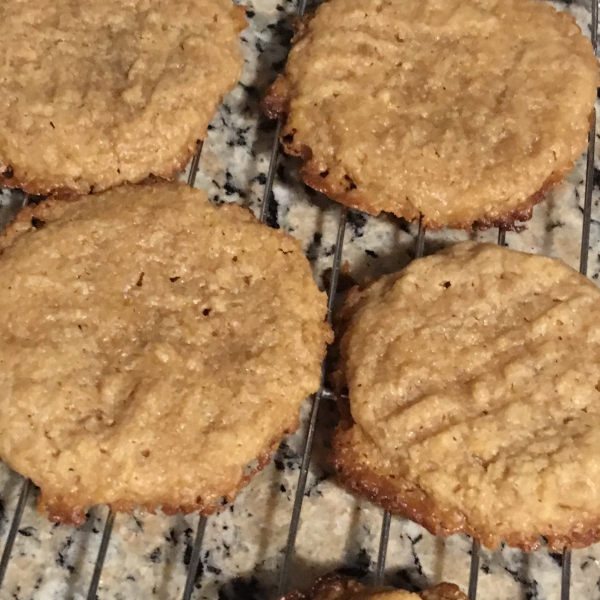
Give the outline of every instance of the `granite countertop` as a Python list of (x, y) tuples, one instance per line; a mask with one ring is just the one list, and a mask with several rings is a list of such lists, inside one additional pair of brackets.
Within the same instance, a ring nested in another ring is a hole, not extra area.
[[(274, 125), (259, 117), (258, 105), (265, 88), (283, 66), (294, 5), (287, 0), (256, 0), (247, 3), (249, 27), (241, 34), (245, 57), (243, 80), (226, 99), (212, 123), (203, 151), (197, 185), (206, 189), (214, 202), (239, 202), (258, 212), (266, 179)], [(194, 595), (195, 600), (272, 599), (287, 533), (299, 468), (302, 431), (284, 441), (271, 462), (224, 512), (209, 518)], [(317, 576), (334, 569), (357, 576), (367, 576), (376, 562), (382, 510), (341, 490), (324, 458), (334, 418), (332, 408), (324, 401), (316, 437), (315, 450), (304, 500), (292, 577), (293, 583), (305, 587)], [(106, 507), (93, 509), (86, 524), (81, 528), (53, 525), (35, 511), (33, 494), (24, 513), (0, 600), (85, 599), (100, 541)], [(99, 590), (99, 599), (179, 598), (182, 592), (198, 516), (135, 515), (117, 515)], [(438, 540), (413, 523), (397, 518), (392, 521), (387, 566), (388, 581), (413, 590), (443, 579), (467, 589), (471, 543), (465, 535)], [(283, 157), (279, 162), (268, 223), (283, 228), (301, 240), (319, 278), (331, 266), (339, 209), (334, 203), (306, 189), (298, 180), (297, 162)], [(534, 218), (521, 233), (507, 233), (506, 240), (510, 248), (558, 256), (574, 267), (578, 266), (582, 215), (584, 162), (581, 158), (572, 174), (535, 209)], [(560, 597), (561, 556), (542, 550), (529, 555), (505, 547), (493, 552), (482, 552), (478, 597), (484, 600), (517, 599), (554, 600)], [(394, 217), (373, 218), (351, 211), (345, 239), (343, 259), (355, 280), (401, 268), (412, 256), (416, 228)], [(600, 599), (600, 545), (573, 552), (571, 598)], [(4, 543), (22, 480), (0, 462), (0, 548)], [(600, 270), (600, 172), (596, 170), (588, 274), (597, 281)], [(472, 234), (444, 231), (426, 235), (426, 254), (458, 239), (472, 238), (496, 241), (497, 230)], [(572, 0), (555, 6), (572, 12), (585, 32), (589, 32), (590, 0)], [(13, 208), (23, 202), (22, 194), (4, 192), (1, 197), (0, 225), (5, 222)]]

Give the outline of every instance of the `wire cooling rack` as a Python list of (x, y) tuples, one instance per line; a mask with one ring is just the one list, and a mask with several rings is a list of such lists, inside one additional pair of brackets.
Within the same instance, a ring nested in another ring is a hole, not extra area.
[[(286, 593), (294, 560), (296, 541), (309, 470), (316, 428), (322, 402), (333, 399), (332, 392), (325, 386), (326, 360), (322, 366), (320, 390), (312, 398), (306, 431), (302, 446), (300, 467), (283, 560), (279, 573), (277, 589), (280, 595)], [(579, 267), (581, 273), (587, 276), (591, 218), (596, 130), (596, 115), (594, 110), (588, 141)], [(2, 584), (9, 566), (14, 544), (28, 498), (35, 487), (28, 479), (22, 481), (18, 499), (0, 561), (0, 598)], [(331, 324), (343, 255), (343, 249), (348, 213), (346, 207), (341, 207), (338, 223), (333, 262), (328, 290), (328, 303), (327, 320)], [(87, 600), (95, 600), (115, 520), (115, 514), (109, 510), (104, 525), (101, 541), (87, 593)], [(200, 516), (197, 524), (182, 600), (191, 600), (201, 557), (202, 544), (208, 517)], [(267, 224), (279, 154), (279, 138), (282, 122), (278, 121), (275, 130), (259, 219)], [(378, 553), (374, 578), (376, 584), (384, 584), (387, 551), (390, 533), (391, 514), (385, 511), (382, 519)], [(481, 548), (477, 541), (473, 540), (468, 586), (468, 600), (477, 600)], [(571, 550), (563, 549), (560, 600), (569, 600), (571, 587)], [(597, 54), (598, 0), (592, 0), (591, 13), (591, 42)], [(423, 257), (426, 236), (425, 227), (420, 223), (414, 246), (414, 258)], [(203, 145), (199, 144), (197, 152), (192, 160), (187, 181), (190, 186), (194, 187)], [(304, 16), (308, 0), (299, 0), (296, 12), (297, 17)], [(498, 245), (506, 245), (506, 232), (499, 229), (497, 240)], [(28, 203), (28, 197), (24, 196), (24, 204)]]

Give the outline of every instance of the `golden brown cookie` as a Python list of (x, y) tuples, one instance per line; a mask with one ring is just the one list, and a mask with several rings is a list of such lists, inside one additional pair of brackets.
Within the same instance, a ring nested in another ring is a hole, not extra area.
[(306, 594), (298, 592), (291, 592), (280, 600), (468, 600), (456, 585), (448, 583), (442, 583), (434, 586), (417, 594), (389, 587), (368, 588), (356, 581), (344, 579), (336, 574), (330, 574), (320, 578)]
[(302, 177), (309, 186), (344, 204), (376, 215), (383, 211), (414, 221), (422, 213), (426, 227), (512, 226), (515, 220), (530, 219), (532, 206), (541, 200), (544, 192), (569, 172), (585, 147), (598, 83), (598, 64), (591, 45), (569, 14), (559, 12), (540, 0), (426, 0), (393, 1), (387, 0), (329, 0), (299, 27), (284, 73), (268, 91), (263, 106), (268, 116), (285, 118), (281, 139), (286, 152), (303, 158)]
[(150, 186), (125, 186), (73, 202), (53, 200), (23, 210), (1, 239), (0, 265), (1, 312), (0, 337), (0, 458), (41, 488), (41, 503), (55, 521), (82, 523), (87, 507), (104, 502), (119, 511), (130, 511), (136, 504), (148, 510), (214, 512), (223, 496), (230, 501), (249, 476), (247, 465), (260, 469), (284, 434), (297, 429), (301, 402), (320, 386), (320, 364), (332, 335), (325, 321), (326, 295), (318, 290), (299, 242), (284, 233), (266, 227), (237, 205), (212, 206), (202, 191), (173, 183)]
[(139, 182), (151, 174), (168, 178), (183, 169), (196, 148), (197, 141), (205, 139), (207, 128), (224, 94), (233, 88), (241, 75), (242, 59), (237, 33), (244, 28), (243, 9), (233, 6), (230, 0), (25, 0), (0, 4), (0, 54), (4, 57), (0, 90), (0, 184), (40, 195), (61, 189), (83, 193), (102, 190), (124, 182)]
[(343, 484), (391, 511), (416, 521), (436, 535), (466, 532), (491, 549), (502, 541), (525, 550), (538, 549), (544, 536), (553, 550), (586, 546), (600, 539), (600, 372), (600, 291), (592, 282), (559, 261), (512, 251), (498, 246), (465, 242), (413, 263), (400, 273), (383, 277), (364, 289), (351, 292), (345, 306), (339, 378), (342, 387), (347, 386), (349, 401), (334, 439), (334, 461)]

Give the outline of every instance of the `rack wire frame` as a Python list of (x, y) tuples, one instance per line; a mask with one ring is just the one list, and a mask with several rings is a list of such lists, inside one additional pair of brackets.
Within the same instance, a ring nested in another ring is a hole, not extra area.
[[(302, 459), (289, 527), (283, 562), (279, 575), (277, 590), (280, 596), (287, 592), (289, 577), (294, 558), (295, 546), (310, 463), (313, 443), (321, 402), (332, 398), (333, 394), (325, 385), (327, 364), (325, 359), (322, 364), (320, 389), (313, 397), (306, 431), (302, 446)], [(587, 277), (593, 186), (596, 128), (596, 110), (592, 115), (588, 139), (579, 272)], [(7, 571), (16, 537), (28, 498), (34, 487), (30, 479), (24, 479), (15, 511), (0, 560), (0, 590)], [(341, 264), (348, 209), (342, 206), (340, 212), (328, 296), (327, 320), (331, 325)], [(115, 513), (109, 508), (86, 600), (96, 600), (98, 588), (115, 520)], [(191, 600), (201, 557), (201, 547), (207, 523), (207, 516), (199, 515), (187, 576), (181, 600)], [(282, 124), (280, 119), (275, 129), (266, 182), (260, 212), (260, 221), (266, 223), (279, 154), (279, 140)], [(385, 568), (392, 515), (385, 510), (382, 517), (380, 540), (374, 576), (375, 584), (382, 585), (385, 579)], [(468, 589), (468, 600), (477, 600), (478, 582), (481, 548), (479, 542), (473, 538)], [(560, 600), (570, 600), (572, 552), (566, 547), (562, 555), (561, 584)], [(599, 0), (591, 0), (591, 40), (594, 51), (597, 57), (598, 22)], [(189, 186), (194, 187), (202, 150), (202, 142), (198, 142), (198, 150), (191, 161), (187, 182)], [(415, 259), (424, 255), (426, 229), (420, 220), (414, 248)], [(298, 19), (306, 13), (307, 0), (299, 0), (296, 15)], [(497, 244), (506, 246), (506, 231), (499, 229)], [(24, 205), (28, 203), (28, 196), (25, 196)]]

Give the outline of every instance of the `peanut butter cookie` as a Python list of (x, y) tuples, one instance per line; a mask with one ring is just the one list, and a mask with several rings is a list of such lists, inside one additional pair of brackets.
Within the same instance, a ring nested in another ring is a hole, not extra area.
[(267, 115), (286, 119), (280, 138), (287, 153), (303, 157), (302, 177), (309, 186), (344, 204), (377, 215), (383, 210), (412, 221), (422, 214), (427, 228), (511, 225), (516, 221), (530, 218), (532, 206), (542, 199), (544, 191), (561, 180), (584, 150), (598, 83), (598, 66), (590, 41), (584, 36), (571, 15), (560, 12), (540, 0), (405, 0), (329, 0), (300, 26), (283, 75), (273, 84), (263, 104)]
[(331, 574), (320, 578), (308, 593), (292, 592), (280, 600), (468, 600), (456, 585), (447, 583), (442, 583), (434, 586), (417, 594), (389, 587), (369, 588), (353, 580), (347, 580), (335, 574)]
[(126, 182), (139, 182), (151, 174), (167, 178), (182, 170), (202, 139), (222, 97), (235, 86), (241, 74), (242, 58), (237, 34), (245, 25), (243, 10), (224, 0), (22, 0), (0, 4), (0, 52), (3, 62), (0, 90), (0, 184), (40, 195), (64, 189), (81, 193), (101, 190)]
[(0, 278), (2, 320), (0, 326), (0, 383), (5, 391), (0, 397), (0, 458), (41, 488), (41, 504), (55, 521), (82, 523), (87, 507), (104, 502), (120, 512), (139, 506), (152, 510), (210, 513), (219, 507), (222, 496), (231, 501), (253, 469), (261, 468), (283, 435), (298, 428), (300, 403), (320, 386), (320, 364), (332, 334), (325, 321), (326, 295), (318, 290), (300, 244), (290, 236), (262, 225), (247, 211), (231, 204), (213, 208), (202, 191), (175, 184), (124, 186), (73, 202), (53, 200), (23, 210), (1, 239)]
[(529, 551), (539, 548), (545, 536), (551, 549), (586, 546), (600, 539), (600, 371), (600, 290), (589, 280), (557, 260), (520, 253), (493, 245), (465, 242), (413, 263), (400, 273), (382, 277), (363, 290), (354, 289), (345, 304), (340, 369), (340, 389), (347, 385), (349, 406), (342, 403), (344, 415), (334, 439), (334, 459), (342, 483), (391, 511), (416, 521), (437, 535), (466, 532), (491, 549), (502, 541)]

